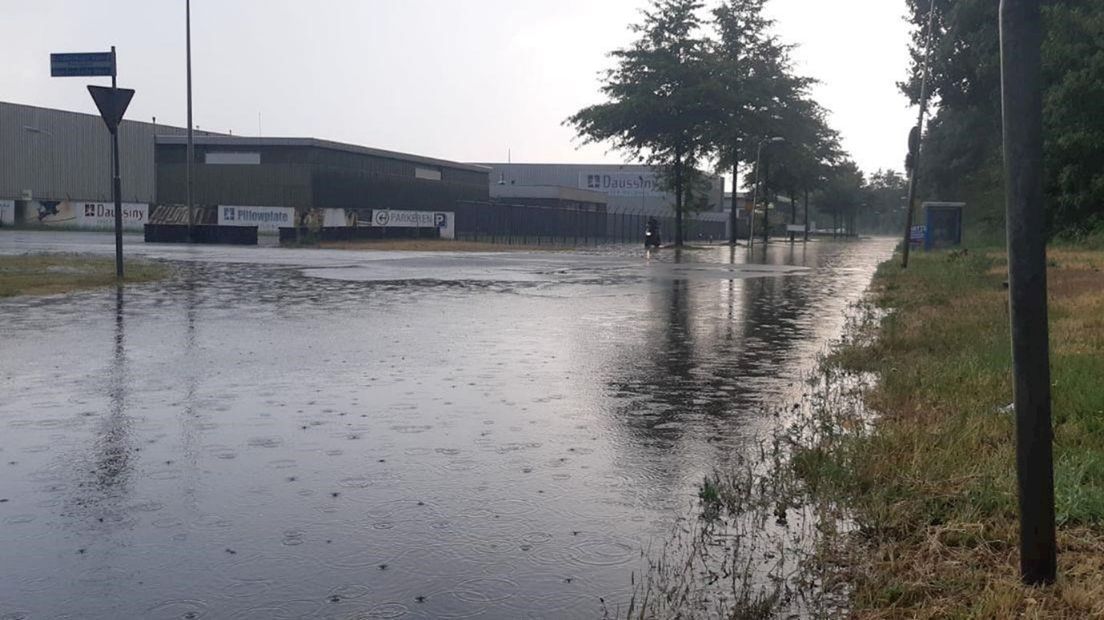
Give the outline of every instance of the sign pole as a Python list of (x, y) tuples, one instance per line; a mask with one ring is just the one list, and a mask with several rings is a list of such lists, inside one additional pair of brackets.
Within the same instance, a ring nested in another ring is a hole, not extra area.
[[(116, 271), (118, 280), (122, 280), (124, 276), (123, 257), (121, 187), (118, 133), (119, 129), (117, 125), (111, 130), (112, 142), (113, 174), (113, 182), (112, 186), (114, 205), (115, 243), (116, 255)], [(112, 96), (114, 100), (118, 98), (117, 78), (116, 48), (112, 45), (111, 49), (112, 61)]]
[(1000, 23), (1005, 175), (1014, 407), (1016, 416), (1017, 456), (1020, 520), (1020, 565), (1022, 581), (1030, 585), (1053, 584), (1057, 574), (1049, 350), (1043, 173), (1041, 21), (1039, 0), (1001, 0)]
[(114, 214), (117, 278), (122, 280), (123, 274), (121, 179), (118, 136), (118, 129), (127, 108), (134, 94), (133, 89), (119, 89), (117, 85), (117, 64), (116, 47), (112, 46), (110, 52), (74, 53), (54, 53), (50, 55), (51, 77), (104, 76), (111, 76), (111, 88), (91, 85), (87, 87), (111, 135), (112, 143), (112, 191), (115, 208)]

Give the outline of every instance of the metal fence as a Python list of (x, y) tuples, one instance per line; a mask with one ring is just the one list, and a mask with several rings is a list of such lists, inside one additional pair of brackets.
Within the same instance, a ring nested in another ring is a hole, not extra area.
[[(458, 201), (455, 206), (456, 220), (456, 235), (458, 239), (495, 243), (525, 245), (551, 245), (582, 246), (615, 243), (641, 243), (648, 218), (653, 217), (659, 222), (662, 238), (668, 242), (674, 240), (675, 220), (673, 215), (657, 216), (640, 209), (628, 209), (609, 211), (583, 207), (506, 204), (495, 202)], [(725, 240), (727, 228), (722, 214), (705, 214), (687, 214), (684, 218), (684, 238), (688, 243)]]

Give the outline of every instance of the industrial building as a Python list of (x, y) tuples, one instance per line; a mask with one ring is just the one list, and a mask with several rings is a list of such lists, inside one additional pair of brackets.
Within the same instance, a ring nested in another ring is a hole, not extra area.
[[(446, 210), (459, 200), (489, 201), (489, 170), (483, 167), (333, 142), (302, 138), (248, 138), (194, 131), (193, 200), (198, 222), (224, 224), (220, 204), (247, 209), (233, 212), (254, 218), (259, 223), (294, 225), (291, 216), (269, 222), (270, 216), (296, 210), (348, 209), (365, 212), (364, 221), (371, 221), (370, 210)], [(11, 103), (0, 103), (0, 226), (107, 228), (113, 227), (110, 136), (100, 116)], [(187, 204), (185, 128), (125, 120), (119, 129), (124, 228), (138, 230), (150, 222), (181, 223), (181, 211), (172, 206)]]
[[(111, 139), (100, 116), (4, 102), (0, 102), (0, 188), (0, 225), (106, 227), (113, 226), (113, 209), (111, 188)], [(156, 135), (185, 134), (186, 129), (144, 122), (122, 121), (119, 132), (124, 226), (137, 230), (148, 220), (148, 208), (155, 200), (154, 147)], [(201, 135), (212, 135), (207, 132), (195, 132)]]
[(608, 199), (606, 194), (590, 190), (583, 190), (570, 187), (547, 186), (509, 185), (493, 182), (490, 187), (490, 196), (495, 202), (542, 207), (558, 207), (603, 213), (607, 213)]
[[(220, 136), (194, 139), (193, 202), (198, 205), (241, 205), (305, 210), (338, 209), (362, 211), (361, 220), (370, 221), (369, 211), (382, 209), (416, 211), (448, 210), (458, 200), (485, 201), (489, 199), (488, 169), (484, 167), (315, 139)], [(183, 204), (187, 201), (186, 174), (186, 139), (178, 136), (158, 136), (156, 140), (156, 202), (167, 205)]]
[[(587, 200), (598, 202), (604, 197), (607, 235), (622, 240), (636, 238), (635, 230), (642, 231), (647, 217), (656, 217), (668, 233), (672, 235), (675, 200), (674, 192), (668, 190), (659, 172), (653, 166), (626, 164), (543, 164), (485, 163), (490, 168), (491, 194), (499, 201), (513, 201), (531, 205), (536, 195), (552, 192), (560, 196), (572, 195), (576, 192), (586, 192)], [(690, 192), (688, 203), (697, 203), (686, 210), (686, 237), (689, 241), (727, 238), (728, 217), (724, 199), (724, 178), (719, 176), (705, 175), (702, 183)]]
[[(552, 186), (585, 190), (605, 195), (608, 209), (610, 213), (631, 212), (667, 217), (673, 212), (676, 197), (667, 188), (655, 167), (644, 165), (528, 164), (498, 163), (487, 163), (491, 170), (491, 182), (501, 186)], [(704, 215), (720, 213), (723, 209), (724, 181), (722, 177), (706, 175), (702, 187), (698, 188), (699, 197), (704, 203), (699, 211)]]
[[(635, 241), (650, 216), (659, 219), (665, 231), (673, 231), (674, 199), (652, 167), (639, 165), (477, 164), (455, 162), (311, 138), (242, 137), (195, 130), (191, 217), (197, 225), (256, 226), (260, 232), (276, 233), (279, 228), (304, 226), (379, 226), (375, 214), (382, 211), (415, 213), (452, 212), (448, 220), (459, 236), (479, 238), (523, 235), (593, 243), (602, 240)], [(100, 116), (11, 103), (0, 104), (0, 226), (96, 228), (113, 228), (110, 136)], [(189, 223), (187, 179), (186, 129), (149, 122), (124, 120), (119, 127), (124, 228), (138, 231), (148, 224), (176, 225)], [(724, 239), (728, 220), (723, 209), (723, 179), (708, 176), (690, 200), (699, 204), (687, 210), (686, 239)]]

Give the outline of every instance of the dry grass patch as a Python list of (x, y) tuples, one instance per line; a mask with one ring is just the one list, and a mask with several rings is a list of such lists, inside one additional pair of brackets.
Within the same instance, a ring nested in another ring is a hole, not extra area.
[[(76, 254), (27, 254), (29, 255), (0, 256), (0, 298), (24, 295), (46, 295), (66, 293), (78, 290), (112, 285), (116, 283), (114, 258)], [(165, 266), (141, 261), (127, 260), (124, 265), (125, 282), (132, 283), (153, 281), (163, 278), (169, 272)]]

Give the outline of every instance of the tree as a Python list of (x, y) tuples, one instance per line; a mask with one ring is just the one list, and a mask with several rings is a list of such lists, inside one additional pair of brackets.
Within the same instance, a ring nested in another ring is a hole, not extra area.
[(1049, 8), (1046, 13), (1047, 36), (1044, 45), (1044, 69), (1047, 86), (1044, 92), (1044, 118), (1049, 138), (1046, 151), (1047, 191), (1050, 198), (1051, 228), (1057, 231), (1080, 232), (1104, 227), (1104, 115), (1100, 112), (1104, 101), (1104, 5), (1099, 2), (1075, 2), (1069, 1)]
[(863, 189), (863, 204), (867, 205), (866, 211), (860, 214), (858, 225), (865, 231), (887, 234), (897, 234), (902, 220), (908, 192), (908, 181), (906, 177), (894, 170), (877, 170), (869, 178)]
[[(995, 227), (1003, 225), (1003, 181), (1001, 145), (1001, 99), (998, 3), (991, 0), (936, 0), (935, 39), (932, 56), (930, 86), (938, 110), (924, 137), (921, 165), (921, 189), (929, 198), (950, 200), (963, 199), (972, 204), (966, 213), (978, 223)], [(1045, 40), (1043, 46), (1048, 229), (1053, 234), (1100, 226), (1104, 215), (1104, 116), (1097, 111), (1104, 96), (1104, 2), (1077, 0), (1051, 0), (1043, 6)], [(916, 103), (919, 91), (919, 70), (930, 3), (926, 0), (908, 0), (913, 27), (912, 62), (909, 79), (900, 87)]]
[(838, 133), (827, 124), (825, 109), (807, 97), (785, 101), (780, 114), (780, 121), (773, 132), (786, 140), (771, 149), (773, 167), (768, 192), (785, 193), (790, 199), (790, 224), (797, 224), (798, 193), (803, 194), (805, 215), (807, 220), (810, 191), (826, 184), (835, 167), (843, 161), (844, 155), (840, 146)]
[[(783, 44), (770, 32), (774, 22), (762, 14), (767, 0), (728, 0), (713, 10), (713, 22), (719, 38), (712, 48), (710, 57), (714, 76), (719, 85), (719, 113), (710, 126), (710, 137), (715, 158), (721, 171), (731, 170), (734, 182), (739, 183), (741, 163), (755, 164), (758, 153), (758, 144), (764, 139), (785, 134), (791, 123), (800, 122), (797, 116), (789, 113), (807, 100), (807, 92), (814, 80), (794, 74), (790, 54), (792, 46)], [(735, 232), (735, 212), (732, 227)]]
[[(783, 44), (770, 31), (774, 23), (762, 14), (767, 0), (727, 0), (713, 11), (714, 23), (719, 39), (714, 45), (710, 56), (714, 76), (719, 84), (719, 115), (711, 124), (710, 135), (716, 159), (721, 170), (731, 170), (735, 180), (740, 180), (740, 164), (747, 163), (752, 170), (748, 177), (757, 178), (758, 144), (771, 137), (782, 137), (786, 141), (771, 146), (764, 154), (764, 167), (770, 169), (764, 197), (780, 192), (788, 194), (791, 202), (790, 222), (797, 223), (797, 193), (804, 193), (807, 216), (809, 192), (824, 182), (827, 170), (838, 162), (842, 155), (837, 133), (828, 126), (825, 110), (808, 95), (815, 80), (795, 74), (790, 57), (792, 46)], [(769, 234), (769, 226), (763, 225), (764, 236)]]
[(855, 163), (849, 159), (845, 159), (832, 168), (824, 185), (816, 198), (817, 210), (822, 213), (831, 215), (833, 219), (833, 234), (841, 229), (851, 234), (856, 234), (856, 217), (863, 202), (864, 176)]
[(700, 0), (654, 0), (650, 10), (643, 11), (643, 23), (632, 27), (639, 37), (631, 47), (615, 51), (611, 54), (618, 64), (607, 73), (602, 91), (608, 101), (582, 109), (566, 121), (586, 142), (609, 142), (619, 149), (669, 171), (675, 190), (675, 245), (683, 245), (684, 192), (689, 171), (694, 169), (706, 151), (703, 138), (707, 119), (714, 114), (708, 107), (717, 99), (709, 94), (712, 87), (706, 60), (707, 50), (706, 40), (701, 36), (701, 22), (697, 13), (704, 7)]

